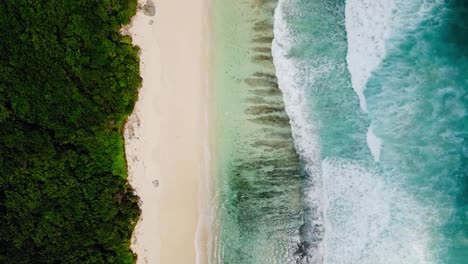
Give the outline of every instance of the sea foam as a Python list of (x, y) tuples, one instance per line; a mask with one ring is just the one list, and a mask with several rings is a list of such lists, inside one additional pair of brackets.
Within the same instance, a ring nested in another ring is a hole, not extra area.
[[(303, 72), (312, 69), (289, 53), (297, 42), (295, 37), (296, 32), (290, 28), (285, 18), (299, 12), (284, 0), (280, 0), (274, 16), (274, 39), (272, 45), (273, 56), (279, 86), (283, 93), (286, 111), (289, 116), (296, 149), (304, 162), (309, 181), (305, 189), (305, 202), (310, 212), (309, 218), (310, 234), (307, 242), (312, 244), (307, 263), (326, 263), (331, 264), (354, 263), (369, 263), (389, 264), (412, 263), (416, 264), (437, 263), (434, 251), (430, 249), (433, 223), (438, 221), (437, 212), (420, 204), (397, 183), (387, 182), (383, 176), (368, 169), (363, 165), (349, 160), (329, 159), (322, 161), (318, 125), (320, 121), (310, 112), (312, 108), (307, 100), (307, 83), (328, 70), (326, 63), (314, 72)], [(350, 0), (346, 7), (346, 29), (348, 33), (348, 69), (351, 74), (353, 88), (359, 96), (361, 108), (367, 112), (364, 90), (368, 80), (384, 60), (387, 50), (386, 45), (394, 29), (402, 20), (395, 21), (395, 1), (362, 1)], [(379, 160), (382, 146), (382, 141), (370, 127), (367, 133), (368, 144), (375, 160)], [(320, 227), (318, 232), (313, 226)]]
[[(345, 10), (345, 23), (348, 47), (346, 60), (348, 69), (351, 75), (352, 86), (359, 98), (361, 108), (364, 112), (368, 112), (366, 99), (364, 93), (365, 87), (373, 71), (377, 69), (384, 59), (386, 54), (386, 45), (387, 41), (391, 35), (393, 18), (395, 6), (395, 0), (347, 0)], [(367, 143), (375, 161), (379, 161), (382, 143), (382, 139), (377, 136), (370, 127), (367, 133)]]
[(366, 85), (373, 72), (378, 69), (385, 58), (387, 51), (390, 47), (388, 45), (390, 38), (396, 39), (406, 31), (415, 29), (421, 21), (427, 17), (433, 10), (441, 5), (443, 1), (405, 0), (347, 0), (345, 8), (345, 23), (348, 45), (347, 58), (347, 63), (348, 69), (351, 75), (352, 86), (359, 98), (361, 107), (364, 112), (368, 112), (366, 99), (364, 93)]
[(364, 91), (367, 81), (374, 70), (378, 67), (385, 57), (386, 51), (385, 42), (391, 36), (393, 13), (395, 7), (395, 0), (347, 0), (345, 11), (345, 22), (347, 34), (348, 48), (347, 59), (348, 69), (351, 75), (352, 86), (358, 95), (360, 101), (360, 105), (363, 111), (367, 112), (367, 106)]
[(324, 264), (354, 263), (365, 264), (399, 264), (403, 263), (422, 264), (437, 263), (437, 251), (431, 250), (433, 235), (431, 227), (440, 220), (435, 209), (421, 205), (397, 183), (387, 180), (376, 172), (368, 170), (363, 166), (353, 161), (336, 159), (327, 159), (322, 162), (323, 180), (323, 188), (325, 205), (326, 231), (324, 241)]
[(279, 86), (282, 91), (285, 104), (285, 109), (290, 119), (292, 133), (296, 150), (305, 164), (305, 168), (307, 175), (309, 175), (305, 188), (305, 201), (307, 209), (310, 213), (307, 217), (308, 225), (305, 229), (304, 239), (315, 251), (307, 253), (308, 258), (306, 263), (314, 264), (322, 263), (323, 255), (322, 242), (324, 221), (323, 218), (323, 203), (321, 186), (320, 149), (318, 137), (318, 129), (314, 124), (312, 116), (309, 113), (305, 92), (306, 87), (298, 82), (301, 78), (299, 70), (301, 67), (299, 62), (288, 56), (288, 52), (294, 43), (294, 35), (289, 31), (288, 25), (283, 16), (285, 12), (294, 12), (294, 10), (286, 10), (285, 1), (279, 0), (274, 16), (274, 38), (272, 46), (273, 59)]
[[(377, 70), (384, 60), (389, 49), (396, 49), (402, 37), (407, 32), (415, 29), (420, 22), (431, 12), (440, 5), (439, 1), (435, 1), (428, 3), (423, 0), (416, 0), (410, 1), (404, 0), (347, 0), (345, 8), (345, 23), (347, 38), (347, 67), (351, 77), (352, 86), (359, 98), (361, 109), (367, 113), (369, 109), (365, 94), (365, 90), (367, 83), (371, 77), (373, 72)], [(383, 139), (379, 135), (381, 131), (369, 128), (367, 134), (367, 140), (368, 146), (375, 161), (379, 161)], [(379, 114), (370, 112), (371, 122), (373, 117)]]
[[(388, 171), (389, 156), (402, 155), (386, 145), (401, 143), (390, 138), (399, 136), (396, 132), (409, 133), (413, 123), (408, 116), (412, 116), (415, 109), (416, 100), (411, 98), (418, 80), (401, 74), (412, 71), (399, 67), (392, 74), (382, 73), (381, 69), (388, 66), (388, 56), (394, 54), (408, 38), (414, 37), (421, 24), (444, 1), (404, 0), (346, 0), (346, 26), (348, 46), (347, 62), (352, 81), (352, 85), (359, 97), (362, 110), (368, 114), (371, 124), (367, 131), (367, 144), (375, 160), (387, 163), (385, 175), (372, 171), (360, 164), (347, 160), (326, 160), (322, 165), (325, 208), (326, 232), (324, 241), (325, 255), (325, 263), (386, 263), (390, 264), (397, 263), (439, 263), (442, 250), (435, 247), (444, 244), (435, 229), (443, 220), (440, 211), (405, 185), (398, 170)], [(392, 79), (384, 85), (375, 88), (376, 80), (383, 77)], [(411, 160), (411, 167), (423, 165)], [(385, 91), (385, 97), (382, 92), (376, 95), (379, 89)], [(407, 78), (408, 82), (399, 82), (403, 78)], [(385, 153), (385, 157), (381, 157), (381, 151)], [(402, 152), (409, 151), (403, 147)], [(401, 159), (393, 157), (393, 161)], [(400, 100), (404, 96), (406, 101)], [(403, 88), (408, 90), (402, 93)]]
[(374, 133), (371, 127), (369, 127), (366, 137), (367, 137), (367, 143), (371, 152), (372, 156), (373, 156), (375, 161), (379, 161), (380, 160), (380, 156), (382, 145), (382, 140), (374, 134)]

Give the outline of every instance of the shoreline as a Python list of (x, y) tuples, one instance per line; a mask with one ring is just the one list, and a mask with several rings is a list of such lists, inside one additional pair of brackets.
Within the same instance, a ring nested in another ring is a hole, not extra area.
[(196, 0), (186, 3), (181, 0), (160, 0), (154, 3), (156, 12), (151, 12), (147, 1), (139, 0), (138, 12), (127, 29), (135, 45), (140, 46), (140, 71), (143, 82), (135, 108), (125, 127), (125, 147), (129, 173), (128, 180), (140, 198), (140, 206), (142, 213), (133, 234), (131, 248), (138, 257), (137, 263), (174, 264), (206, 263), (211, 236), (210, 225), (213, 218), (210, 204), (211, 188), (209, 184), (212, 170), (210, 157), (213, 149), (212, 139), (211, 90), (210, 17), (206, 14), (211, 10), (209, 0)]
[(284, 108), (283, 94), (279, 88), (272, 56), (273, 26), (276, 1), (240, 2), (224, 0), (215, 2), (214, 28), (215, 40), (215, 93), (217, 112), (216, 125), (219, 130), (217, 136), (217, 179), (219, 179), (219, 196), (224, 198), (217, 212), (222, 225), (218, 226), (216, 250), (213, 262), (240, 263), (246, 255), (251, 263), (266, 263), (270, 262), (287, 263), (297, 257), (296, 250), (304, 245), (300, 231), (304, 225), (303, 186), (302, 169), (298, 154), (295, 150), (289, 119)]

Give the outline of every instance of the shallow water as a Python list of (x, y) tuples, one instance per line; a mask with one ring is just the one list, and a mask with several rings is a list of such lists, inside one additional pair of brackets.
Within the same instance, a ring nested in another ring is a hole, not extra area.
[(298, 246), (301, 242), (300, 229), (303, 224), (303, 177), (298, 156), (294, 149), (289, 122), (277, 81), (272, 61), (271, 44), (273, 37), (273, 13), (276, 1), (239, 1), (217, 0), (215, 4), (215, 69), (216, 73), (215, 84), (217, 106), (218, 154), (218, 219), (215, 252), (211, 263), (249, 264), (296, 263)]

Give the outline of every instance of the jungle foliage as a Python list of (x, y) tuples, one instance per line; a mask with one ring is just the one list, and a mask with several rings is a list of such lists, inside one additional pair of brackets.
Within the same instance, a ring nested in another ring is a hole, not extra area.
[(136, 11), (136, 0), (1, 0), (0, 5), (0, 263), (133, 263), (135, 258), (129, 248), (131, 233), (140, 213), (136, 197), (126, 181), (126, 163), (124, 157), (122, 129), (125, 118), (132, 112), (140, 83), (138, 49), (132, 45), (130, 37), (119, 34), (121, 26), (128, 23)]

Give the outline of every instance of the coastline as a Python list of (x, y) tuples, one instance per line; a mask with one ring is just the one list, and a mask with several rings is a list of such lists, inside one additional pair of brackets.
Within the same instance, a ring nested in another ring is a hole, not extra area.
[(212, 147), (211, 140), (211, 96), (210, 83), (211, 63), (210, 59), (209, 16), (205, 14), (210, 11), (208, 0), (196, 0), (187, 2), (180, 0), (160, 0), (155, 3), (155, 13), (148, 9), (147, 1), (139, 0), (139, 9), (128, 30), (135, 44), (140, 47), (140, 69), (143, 82), (133, 114), (129, 117), (125, 130), (125, 141), (130, 183), (140, 198), (141, 217), (134, 231), (131, 248), (138, 256), (137, 263), (169, 263), (173, 264), (206, 263), (210, 233), (211, 210), (209, 206), (210, 190), (209, 181), (212, 169), (210, 159)]

